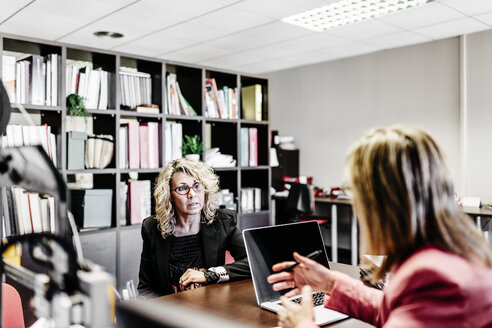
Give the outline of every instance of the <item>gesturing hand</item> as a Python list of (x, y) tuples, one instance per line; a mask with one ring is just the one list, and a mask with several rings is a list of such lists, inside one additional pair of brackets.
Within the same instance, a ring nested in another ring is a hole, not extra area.
[(301, 322), (314, 319), (314, 315), (312, 295), (312, 290), (310, 286), (304, 286), (302, 289), (302, 300), (300, 305), (290, 301), (284, 296), (281, 297), (282, 303), (286, 310), (278, 310), (278, 326), (285, 328), (292, 328), (296, 326)]
[[(294, 259), (301, 264), (294, 268), (292, 272), (281, 272), (270, 275), (267, 279), (269, 283), (273, 283), (273, 289), (277, 291), (280, 290), (292, 288), (292, 290), (285, 294), (286, 297), (290, 297), (299, 294), (302, 287), (306, 285), (310, 285), (314, 289), (318, 291), (323, 291), (329, 294), (332, 292), (334, 283), (334, 274), (327, 268), (315, 261), (300, 255), (296, 252), (294, 252)], [(276, 264), (272, 267), (273, 271), (278, 272), (292, 265), (295, 262), (289, 261)]]
[(185, 290), (187, 286), (193, 283), (206, 283), (207, 281), (205, 276), (203, 272), (198, 270), (192, 269), (189, 268), (185, 273), (181, 276), (179, 281), (181, 290)]

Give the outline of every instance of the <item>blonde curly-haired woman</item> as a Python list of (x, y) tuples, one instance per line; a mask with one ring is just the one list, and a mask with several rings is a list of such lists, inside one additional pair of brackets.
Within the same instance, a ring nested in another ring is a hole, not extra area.
[[(206, 164), (182, 158), (170, 162), (159, 175), (155, 183), (154, 195), (156, 206), (156, 215), (145, 219), (142, 224), (141, 232), (143, 240), (139, 277), (138, 291), (141, 296), (150, 298), (165, 295), (208, 284), (240, 279), (250, 277), (250, 272), (242, 236), (236, 225), (236, 215), (233, 211), (217, 209), (214, 195), (218, 190), (218, 178)], [(227, 249), (236, 261), (230, 264), (225, 264), (225, 253)]]

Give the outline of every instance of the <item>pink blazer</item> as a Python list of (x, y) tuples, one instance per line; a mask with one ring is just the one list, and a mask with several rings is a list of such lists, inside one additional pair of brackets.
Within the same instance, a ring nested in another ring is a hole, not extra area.
[[(365, 286), (362, 282), (337, 272), (335, 286), (332, 295), (325, 297), (325, 306), (379, 327), (492, 327), (492, 269), (471, 263), (461, 257), (446, 252), (431, 246), (427, 246), (418, 251), (400, 265), (392, 275), (384, 292)], [(302, 322), (297, 328), (315, 327), (312, 322)]]

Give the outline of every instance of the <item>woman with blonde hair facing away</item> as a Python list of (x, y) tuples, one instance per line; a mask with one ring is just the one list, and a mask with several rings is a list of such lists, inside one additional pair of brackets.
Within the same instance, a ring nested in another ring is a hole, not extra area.
[[(382, 279), (388, 272), (392, 274), (385, 289), (381, 291), (365, 286), (359, 281), (338, 272), (331, 271), (316, 262), (294, 253), (295, 260), (301, 263), (291, 272), (273, 273), (268, 279), (275, 291), (295, 287), (284, 296), (289, 297), (302, 291), (304, 301), (299, 306), (283, 298), (284, 311), (279, 313), (279, 324), (283, 327), (313, 327), (313, 308), (310, 294), (312, 289), (325, 291), (325, 306), (379, 327), (492, 327), (492, 250), (469, 217), (463, 213), (455, 200), (453, 185), (441, 151), (433, 139), (423, 131), (411, 127), (397, 126), (372, 131), (357, 142), (348, 155), (346, 166), (349, 184), (353, 193), (353, 207), (357, 215), (361, 229), (361, 254), (384, 254), (388, 256), (381, 266), (375, 269), (374, 279)], [(280, 271), (294, 262), (283, 262), (273, 266), (273, 271)]]
[[(236, 225), (236, 215), (233, 211), (217, 209), (214, 195), (218, 190), (218, 178), (206, 164), (182, 158), (170, 162), (162, 171), (156, 180), (154, 194), (156, 209), (156, 215), (143, 220), (141, 231), (143, 242), (140, 266), (138, 290), (140, 295), (146, 297), (155, 297), (165, 295), (206, 284), (222, 282), (250, 277), (250, 272), (242, 236)], [(227, 249), (236, 261), (230, 264), (225, 264), (225, 253)]]

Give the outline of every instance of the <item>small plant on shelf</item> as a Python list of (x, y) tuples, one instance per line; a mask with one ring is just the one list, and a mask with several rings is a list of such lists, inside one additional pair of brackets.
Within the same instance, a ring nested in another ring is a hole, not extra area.
[(84, 116), (87, 120), (88, 113), (85, 107), (83, 101), (83, 99), (80, 95), (76, 93), (71, 93), (67, 98), (67, 104), (68, 114), (71, 116)]
[(183, 141), (182, 148), (182, 152), (184, 156), (190, 159), (197, 160), (199, 160), (201, 154), (203, 149), (203, 145), (198, 135), (191, 136), (185, 135)]

